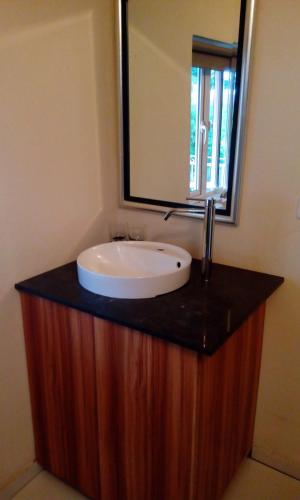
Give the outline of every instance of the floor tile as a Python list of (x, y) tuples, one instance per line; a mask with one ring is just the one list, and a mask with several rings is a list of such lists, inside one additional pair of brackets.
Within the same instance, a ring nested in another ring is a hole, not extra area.
[(253, 460), (247, 459), (241, 465), (236, 475), (230, 484), (222, 500), (300, 500), (300, 482), (273, 469), (263, 465)]
[(39, 474), (29, 483), (13, 497), (13, 500), (83, 500), (87, 498), (74, 490), (64, 483), (45, 471), (44, 471)]
[[(276, 471), (253, 460), (247, 459), (241, 465), (235, 477), (229, 486), (222, 500), (300, 500), (300, 482)], [(16, 495), (13, 498), (13, 500), (85, 500), (86, 498), (53, 476), (44, 471), (37, 476)]]

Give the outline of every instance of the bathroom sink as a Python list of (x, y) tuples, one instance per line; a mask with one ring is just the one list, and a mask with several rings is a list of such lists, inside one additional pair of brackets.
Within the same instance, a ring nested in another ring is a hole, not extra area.
[(77, 267), (79, 283), (86, 289), (97, 294), (115, 298), (149, 298), (173, 291), (182, 286), (189, 280), (192, 256), (180, 247), (164, 243), (142, 241), (138, 242), (132, 241), (121, 241), (101, 244), (90, 248), (82, 252), (77, 259)]

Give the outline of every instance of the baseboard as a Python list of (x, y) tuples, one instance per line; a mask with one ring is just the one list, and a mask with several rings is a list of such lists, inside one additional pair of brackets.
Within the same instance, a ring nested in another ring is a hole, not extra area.
[(15, 495), (29, 482), (37, 475), (42, 471), (41, 466), (34, 462), (30, 467), (21, 474), (11, 483), (2, 490), (0, 492), (0, 500), (10, 500)]

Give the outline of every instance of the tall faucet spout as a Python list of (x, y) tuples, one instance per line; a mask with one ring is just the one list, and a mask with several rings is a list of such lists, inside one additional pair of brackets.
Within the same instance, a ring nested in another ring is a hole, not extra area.
[(204, 214), (203, 242), (202, 252), (201, 267), (201, 275), (206, 283), (209, 281), (211, 271), (213, 244), (214, 223), (215, 217), (215, 200), (212, 198), (208, 198), (202, 201), (205, 201), (205, 208), (176, 209), (172, 209), (167, 212), (164, 217), (165, 222), (168, 218), (174, 214), (187, 213)]
[(215, 218), (215, 199), (207, 199), (205, 206), (205, 213), (203, 233), (203, 245), (201, 265), (201, 274), (205, 282), (208, 282), (210, 277), (211, 271), (212, 260), (213, 246), (214, 222)]

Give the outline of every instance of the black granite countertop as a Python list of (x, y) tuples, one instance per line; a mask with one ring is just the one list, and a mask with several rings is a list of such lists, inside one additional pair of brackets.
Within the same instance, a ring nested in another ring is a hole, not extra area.
[(193, 260), (192, 264), (191, 279), (185, 286), (173, 292), (153, 298), (145, 299), (116, 299), (97, 295), (86, 290), (79, 285), (77, 276), (76, 261), (16, 284), (16, 289), (25, 292), (47, 299), (146, 333), (165, 340), (194, 350), (203, 354), (212, 355), (258, 306), (266, 300), (283, 282), (283, 278), (275, 276), (213, 263), (211, 279), (207, 286), (202, 283), (200, 277), (200, 260)]

